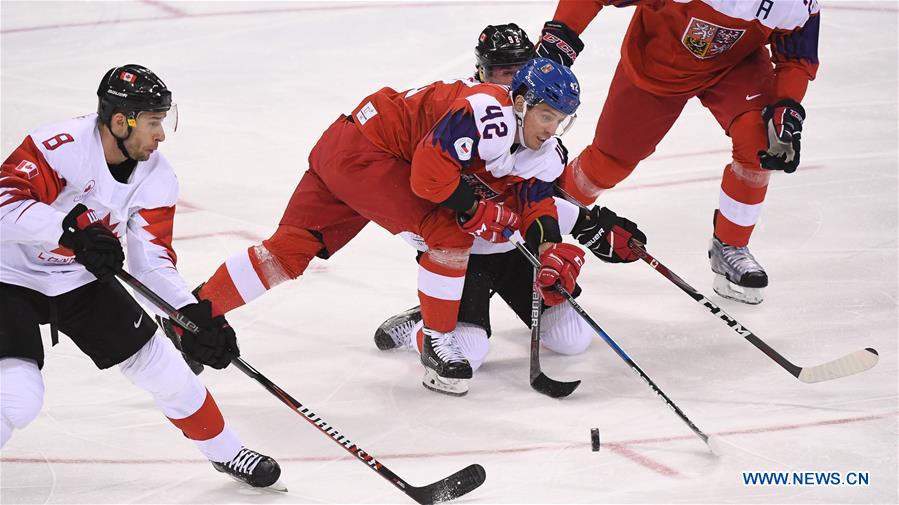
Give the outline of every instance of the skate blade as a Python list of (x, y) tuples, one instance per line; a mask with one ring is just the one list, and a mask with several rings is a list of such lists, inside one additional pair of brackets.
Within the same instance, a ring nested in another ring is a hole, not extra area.
[(243, 480), (239, 478), (229, 474), (223, 472), (221, 473), (225, 473), (228, 477), (244, 486), (252, 489), (263, 490), (269, 490), (281, 492), (288, 492), (288, 488), (286, 486), (280, 478), (280, 477), (272, 484), (268, 486), (262, 487), (254, 486)]
[(425, 375), (422, 381), (422, 385), (429, 390), (448, 395), (458, 397), (465, 396), (469, 390), (469, 379), (452, 379), (440, 377), (435, 371), (426, 368)]
[(764, 299), (763, 288), (753, 288), (740, 286), (730, 281), (723, 275), (719, 274), (715, 274), (715, 278), (713, 286), (713, 290), (720, 296), (743, 303), (753, 305), (759, 305)]
[(281, 492), (288, 492), (288, 489), (281, 479), (279, 478), (276, 482), (264, 489), (270, 489)]

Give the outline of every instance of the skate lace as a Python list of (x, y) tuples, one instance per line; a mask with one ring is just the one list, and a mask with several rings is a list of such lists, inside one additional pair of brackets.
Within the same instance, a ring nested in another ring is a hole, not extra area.
[(445, 362), (449, 363), (454, 362), (463, 362), (465, 358), (457, 344), (452, 333), (443, 333), (433, 332), (431, 336), (432, 347), (439, 358)]
[(748, 247), (740, 247), (723, 245), (722, 250), (722, 257), (726, 263), (739, 273), (741, 274), (754, 271), (762, 271), (763, 269), (750, 252)]
[(417, 323), (414, 319), (409, 319), (400, 324), (395, 327), (387, 330), (387, 332), (397, 345), (404, 345), (411, 340), (411, 334), (412, 330)]
[(246, 448), (241, 448), (239, 453), (226, 466), (240, 473), (251, 475), (257, 465), (262, 459), (262, 455)]

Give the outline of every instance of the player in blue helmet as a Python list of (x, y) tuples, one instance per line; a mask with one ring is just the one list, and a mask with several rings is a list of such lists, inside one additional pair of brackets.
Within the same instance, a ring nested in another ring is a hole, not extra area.
[[(533, 266), (509, 244), (489, 245), (476, 241), (469, 259), (458, 317), (457, 336), (462, 353), (475, 371), (484, 362), (488, 348), (487, 339), (491, 333), (490, 302), (494, 294), (498, 294), (525, 324), (530, 326), (533, 288)], [(580, 100), (580, 86), (572, 71), (559, 63), (543, 58), (527, 61), (510, 79), (510, 92), (518, 124), (518, 143), (533, 149), (540, 149), (548, 138), (565, 133), (572, 126)], [(597, 206), (591, 209), (583, 209), (556, 197), (559, 232), (596, 245), (590, 250), (604, 262), (614, 263), (627, 261), (605, 237), (612, 228), (646, 243), (646, 237), (633, 222), (618, 216), (608, 208)], [(556, 353), (570, 355), (584, 352), (592, 341), (594, 332), (567, 303), (545, 308), (540, 326), (540, 340), (545, 347)], [(375, 343), (380, 350), (401, 349), (416, 350), (414, 336), (423, 325), (420, 307), (414, 307), (389, 318), (377, 329), (374, 336)], [(465, 395), (468, 390), (467, 380), (464, 384), (438, 382), (429, 384), (429, 389), (456, 396)], [(568, 156), (561, 142), (555, 141), (556, 148), (564, 159)], [(414, 247), (422, 242), (412, 237), (405, 237)]]
[[(580, 102), (580, 88), (577, 78), (569, 68), (546, 58), (537, 58), (529, 61), (522, 66), (513, 78), (510, 89), (519, 123), (523, 125), (528, 111), (533, 110), (544, 134), (549, 131), (550, 135), (561, 136), (570, 129), (576, 118), (576, 112)], [(531, 148), (536, 148), (533, 139), (524, 138), (524, 127), (518, 129), (520, 141)], [(544, 108), (539, 107), (543, 104)]]

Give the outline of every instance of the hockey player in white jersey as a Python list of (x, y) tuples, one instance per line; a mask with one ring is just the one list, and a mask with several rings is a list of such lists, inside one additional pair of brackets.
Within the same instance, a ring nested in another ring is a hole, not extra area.
[(53, 345), (57, 343), (57, 329), (68, 336), (102, 370), (116, 365), (133, 384), (149, 392), (164, 415), (206, 456), (217, 470), (255, 487), (283, 488), (279, 481), (280, 467), (274, 459), (244, 447), (224, 419), (211, 394), (186, 365), (174, 347), (115, 277), (125, 258), (120, 238), (127, 238), (129, 271), (200, 326), (199, 333), (182, 335), (183, 349), (200, 362), (222, 369), (239, 353), (234, 332), (223, 317), (212, 318), (209, 301), (195, 299), (176, 269), (176, 256), (171, 244), (178, 185), (174, 170), (157, 149), (177, 124), (177, 109), (165, 84), (150, 70), (135, 64), (110, 69), (100, 81), (98, 112), (33, 130), (0, 167), (0, 329), (0, 382), (2, 386), (2, 447), (17, 429), (22, 429), (35, 419), (42, 407), (44, 350), (38, 325), (50, 323)]

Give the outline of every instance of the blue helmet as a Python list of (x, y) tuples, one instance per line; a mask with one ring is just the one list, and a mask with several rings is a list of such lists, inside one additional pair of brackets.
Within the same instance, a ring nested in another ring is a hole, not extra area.
[(520, 93), (520, 88), (525, 86), (524, 97), (529, 106), (534, 106), (542, 102), (568, 115), (574, 114), (580, 104), (579, 96), (580, 92), (578, 80), (572, 71), (568, 67), (547, 58), (535, 58), (524, 64), (515, 75), (511, 84), (513, 96)]

